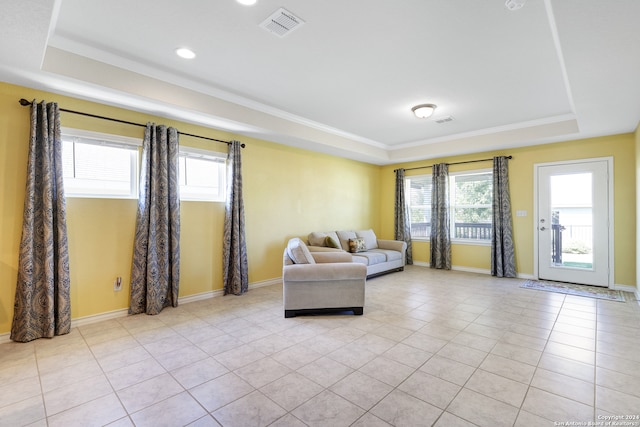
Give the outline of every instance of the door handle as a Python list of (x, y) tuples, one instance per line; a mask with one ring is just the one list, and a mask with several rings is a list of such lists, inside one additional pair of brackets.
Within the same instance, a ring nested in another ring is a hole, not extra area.
[(546, 230), (546, 227), (542, 226), (544, 227), (540, 227), (539, 230), (542, 231)]

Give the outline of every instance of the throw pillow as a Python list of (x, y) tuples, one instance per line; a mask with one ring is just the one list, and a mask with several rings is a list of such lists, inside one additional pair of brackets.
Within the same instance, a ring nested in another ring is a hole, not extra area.
[(367, 229), (369, 230), (364, 230), (356, 231), (357, 238), (358, 237), (364, 238), (367, 249), (377, 249), (378, 247), (377, 238), (373, 230), (371, 229)]
[(353, 253), (364, 252), (368, 249), (366, 247), (365, 240), (362, 238), (356, 238), (354, 239), (349, 239), (349, 252)]
[(309, 245), (314, 246), (326, 246), (325, 239), (326, 241), (327, 233), (319, 232), (313, 232), (308, 235), (308, 241)]
[(298, 238), (294, 238), (289, 240), (287, 247), (287, 253), (294, 263), (299, 264), (315, 264), (315, 261), (309, 250), (302, 240)]
[(341, 246), (344, 250), (349, 250), (349, 239), (354, 239), (358, 237), (354, 231), (341, 230), (336, 232), (339, 242)]
[(326, 247), (332, 248), (341, 249), (337, 241), (333, 238), (330, 236), (326, 236), (324, 243)]

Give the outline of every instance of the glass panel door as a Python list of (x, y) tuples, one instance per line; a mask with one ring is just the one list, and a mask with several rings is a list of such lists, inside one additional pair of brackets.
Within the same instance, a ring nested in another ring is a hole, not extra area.
[(593, 172), (550, 176), (551, 206), (551, 263), (555, 266), (589, 269), (593, 269), (593, 237), (592, 233), (593, 223)]
[(538, 275), (540, 279), (603, 286), (609, 286), (609, 223), (608, 194), (608, 161), (602, 160), (536, 166), (537, 182), (537, 209)]

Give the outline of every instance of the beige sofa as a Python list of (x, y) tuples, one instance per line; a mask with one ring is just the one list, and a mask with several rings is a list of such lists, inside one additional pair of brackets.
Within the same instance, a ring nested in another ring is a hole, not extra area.
[(320, 252), (347, 252), (352, 256), (353, 262), (365, 265), (367, 269), (367, 278), (390, 272), (403, 270), (406, 262), (406, 242), (402, 241), (378, 239), (373, 230), (367, 230), (349, 231), (345, 230), (325, 232), (313, 232), (308, 235), (309, 250), (313, 253)]
[(365, 286), (367, 271), (364, 265), (352, 262), (351, 255), (345, 252), (325, 252), (311, 253), (303, 241), (298, 238), (292, 238), (288, 243), (283, 255), (283, 294), (284, 316), (287, 318), (306, 313), (326, 311), (351, 311), (356, 315), (362, 315), (365, 297)]

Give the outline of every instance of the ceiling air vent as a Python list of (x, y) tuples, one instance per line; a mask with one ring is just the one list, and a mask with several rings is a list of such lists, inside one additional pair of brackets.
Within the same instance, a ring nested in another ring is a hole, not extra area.
[(451, 116), (445, 116), (447, 117), (442, 117), (434, 120), (436, 123), (441, 124), (449, 122), (451, 122), (455, 119)]
[(259, 25), (261, 27), (271, 32), (280, 37), (283, 37), (304, 24), (304, 21), (290, 12), (283, 8), (280, 8)]

